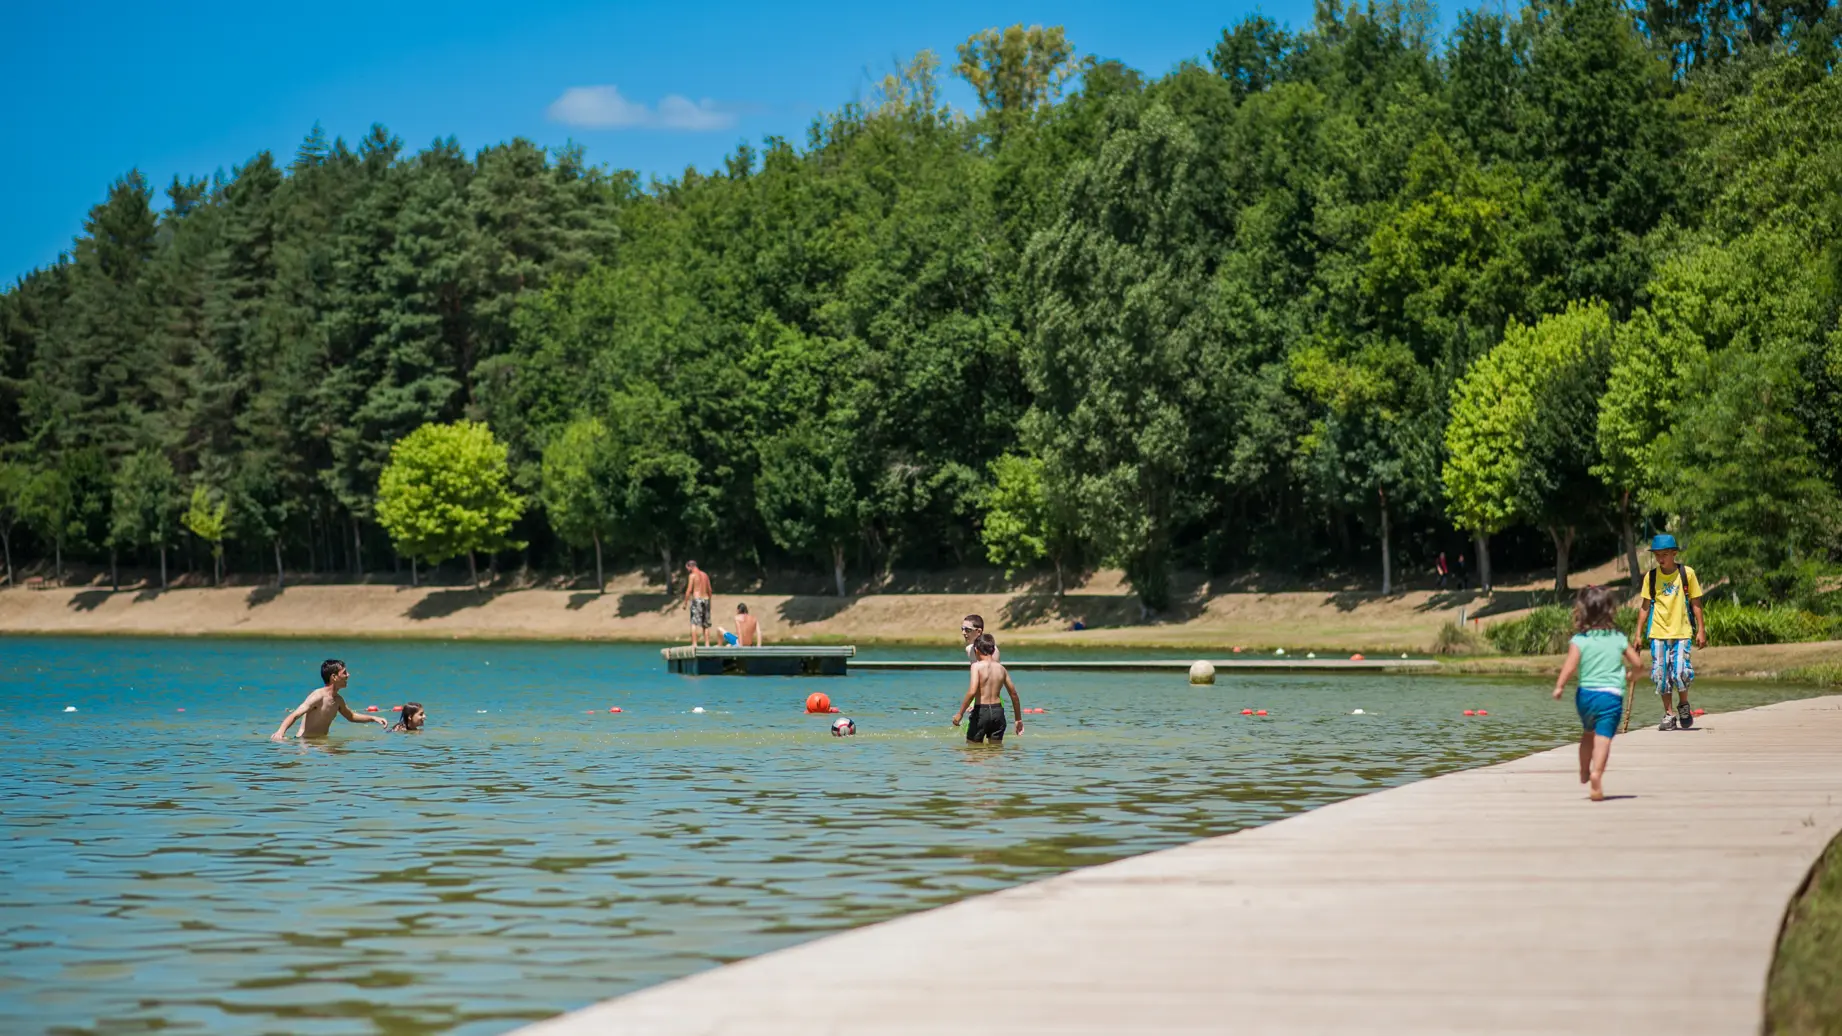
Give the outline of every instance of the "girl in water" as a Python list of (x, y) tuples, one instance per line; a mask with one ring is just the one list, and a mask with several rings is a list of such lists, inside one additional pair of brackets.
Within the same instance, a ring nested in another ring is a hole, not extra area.
[(422, 706), (418, 703), (413, 701), (405, 704), (402, 708), (399, 721), (389, 729), (393, 731), (417, 732), (421, 730), (425, 719), (425, 714)]

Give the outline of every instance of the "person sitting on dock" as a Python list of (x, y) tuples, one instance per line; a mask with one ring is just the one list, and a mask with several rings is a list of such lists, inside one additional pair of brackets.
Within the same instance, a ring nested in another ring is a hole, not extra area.
[(746, 603), (739, 602), (736, 606), (735, 625), (735, 636), (742, 647), (761, 647), (763, 643), (759, 622), (750, 612)]
[(711, 642), (711, 599), (713, 595), (712, 585), (708, 574), (701, 569), (696, 560), (690, 560), (685, 563), (688, 575), (685, 593), (689, 614), (691, 633), (690, 643), (694, 646), (717, 646)]
[(1023, 711), (1017, 690), (1007, 671), (997, 660), (997, 649), (994, 638), (988, 634), (981, 634), (971, 645), (978, 658), (971, 668), (969, 689), (951, 722), (957, 728), (970, 705), (972, 714), (966, 733), (966, 741), (1001, 743), (1005, 735), (1006, 718), (1000, 693), (1007, 690), (1018, 716), (1015, 726), (1016, 733), (1021, 734), (1024, 728)]
[(334, 716), (342, 716), (352, 722), (374, 722), (388, 729), (390, 721), (378, 716), (361, 716), (353, 713), (340, 694), (349, 682), (349, 671), (341, 660), (329, 659), (322, 663), (320, 671), (324, 686), (309, 694), (302, 704), (289, 714), (270, 738), (275, 741), (283, 741), (289, 726), (299, 719), (301, 725), (296, 737), (323, 737), (329, 732)]
[[(976, 640), (985, 633), (984, 621), (980, 615), (971, 614), (964, 617), (960, 630), (969, 664), (976, 665), (979, 659), (975, 647)], [(999, 655), (994, 642), (992, 657), (997, 662)]]

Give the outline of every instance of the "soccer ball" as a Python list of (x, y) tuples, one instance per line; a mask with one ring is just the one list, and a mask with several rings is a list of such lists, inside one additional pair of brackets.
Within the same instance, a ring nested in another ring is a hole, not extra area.
[(855, 734), (856, 730), (854, 722), (848, 718), (842, 717), (834, 721), (831, 727), (832, 736), (838, 737), (851, 736)]

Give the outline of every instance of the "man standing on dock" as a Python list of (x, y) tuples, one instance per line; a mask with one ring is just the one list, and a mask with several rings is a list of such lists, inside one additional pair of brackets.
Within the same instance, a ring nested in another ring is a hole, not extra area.
[(692, 646), (711, 646), (711, 599), (713, 595), (711, 581), (695, 560), (688, 560), (686, 564), (687, 573), (686, 600), (688, 607), (691, 632), (690, 642)]

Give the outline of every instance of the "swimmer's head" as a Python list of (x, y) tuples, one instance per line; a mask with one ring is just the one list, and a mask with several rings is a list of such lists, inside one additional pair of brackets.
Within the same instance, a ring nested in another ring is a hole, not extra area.
[(322, 664), (320, 668), (321, 679), (325, 685), (330, 686), (343, 687), (348, 677), (345, 663), (336, 659), (327, 659)]
[(404, 704), (397, 728), (408, 731), (416, 731), (422, 728), (425, 717), (424, 709), (419, 703), (411, 701)]
[(984, 620), (977, 614), (966, 615), (962, 622), (961, 629), (962, 637), (969, 642), (984, 632)]
[(695, 571), (698, 567), (698, 561), (694, 560), (687, 560), (685, 564), (685, 569), (688, 571)]
[(744, 603), (738, 602), (736, 608), (736, 614), (741, 615), (748, 614), (748, 606)]
[(848, 718), (841, 717), (832, 723), (831, 734), (836, 737), (854, 736), (856, 730), (854, 722)]
[(980, 633), (973, 643), (975, 652), (982, 657), (989, 657), (996, 653), (997, 648), (993, 637), (987, 633)]

